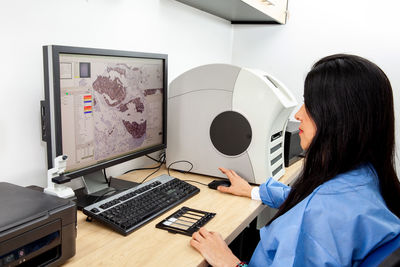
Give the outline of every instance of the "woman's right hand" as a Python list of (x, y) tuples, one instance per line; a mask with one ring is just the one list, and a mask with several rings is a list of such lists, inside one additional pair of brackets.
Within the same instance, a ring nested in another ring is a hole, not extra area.
[(236, 266), (240, 261), (232, 252), (219, 233), (214, 232), (210, 232), (203, 227), (196, 232), (192, 235), (192, 239), (190, 242), (191, 246), (198, 250), (209, 264), (215, 267), (222, 267), (227, 266), (231, 267)]
[(220, 167), (219, 170), (227, 176), (231, 183), (232, 184), (228, 187), (224, 186), (218, 186), (217, 190), (224, 193), (228, 193), (239, 196), (245, 196), (251, 198), (251, 195), (252, 187), (248, 182), (238, 175), (235, 171), (227, 169)]

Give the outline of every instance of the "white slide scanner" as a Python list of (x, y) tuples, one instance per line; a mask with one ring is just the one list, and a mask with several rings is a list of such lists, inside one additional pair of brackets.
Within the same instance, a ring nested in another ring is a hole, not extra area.
[(293, 95), (279, 80), (264, 72), (226, 64), (211, 64), (198, 67), (185, 72), (170, 83), (169, 90), (168, 105), (167, 166), (171, 165), (172, 169), (187, 171), (191, 167), (187, 160), (194, 165), (191, 172), (213, 176), (227, 178), (217, 168), (222, 167), (234, 170), (249, 182), (255, 184), (262, 184), (268, 177), (279, 178), (284, 174), (284, 140), (286, 124), (289, 116), (297, 104)]

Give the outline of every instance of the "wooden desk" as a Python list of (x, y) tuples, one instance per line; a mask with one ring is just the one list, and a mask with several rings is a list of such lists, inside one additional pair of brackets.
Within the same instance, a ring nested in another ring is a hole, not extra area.
[[(219, 232), (228, 244), (234, 240), (244, 229), (265, 207), (261, 202), (242, 197), (225, 194), (196, 183), (191, 183), (200, 188), (200, 193), (160, 216), (144, 226), (127, 236), (123, 236), (95, 221), (86, 223), (86, 215), (79, 211), (77, 216), (78, 232), (76, 242), (76, 255), (67, 262), (64, 266), (185, 266), (208, 266), (200, 254), (189, 245), (190, 237), (178, 234), (172, 234), (164, 230), (155, 228), (156, 224), (183, 206), (216, 213), (215, 217), (205, 225), (208, 230)], [(195, 180), (207, 184), (216, 178), (193, 174), (183, 174), (172, 170), (170, 175), (183, 180)], [(121, 178), (133, 181), (140, 181), (150, 172), (146, 171), (138, 171), (133, 173), (121, 176)], [(292, 174), (299, 165), (294, 165), (287, 169), (287, 174), (280, 179), (285, 182)], [(158, 172), (148, 179), (167, 173), (165, 169)]]

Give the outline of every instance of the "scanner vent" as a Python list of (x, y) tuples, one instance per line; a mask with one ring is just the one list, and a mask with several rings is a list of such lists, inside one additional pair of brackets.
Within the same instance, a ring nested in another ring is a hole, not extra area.
[(271, 160), (271, 167), (273, 165), (281, 159), (282, 159), (282, 154), (279, 154), (278, 156)]
[(272, 176), (274, 176), (280, 171), (283, 169), (282, 165), (283, 164), (279, 165), (276, 169), (272, 171)]
[(282, 143), (278, 143), (278, 144), (271, 148), (270, 151), (271, 154), (278, 150), (278, 149), (282, 147)]

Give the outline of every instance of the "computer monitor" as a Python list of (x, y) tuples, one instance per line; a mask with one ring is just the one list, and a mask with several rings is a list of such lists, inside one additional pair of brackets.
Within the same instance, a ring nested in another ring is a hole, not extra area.
[(167, 55), (160, 54), (62, 46), (43, 46), (45, 101), (41, 102), (42, 116), (42, 139), (47, 142), (47, 153), (48, 169), (52, 168), (54, 158), (61, 155), (68, 155), (65, 175), (71, 178), (83, 177), (86, 193), (92, 195), (103, 191), (108, 186), (103, 176), (102, 169), (166, 148), (167, 74)]

